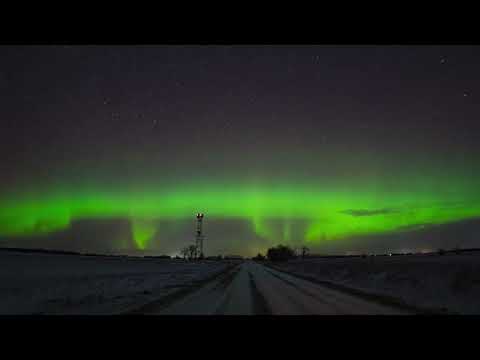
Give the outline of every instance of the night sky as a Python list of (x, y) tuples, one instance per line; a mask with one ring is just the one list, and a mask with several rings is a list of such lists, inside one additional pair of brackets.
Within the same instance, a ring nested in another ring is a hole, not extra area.
[(207, 46), (0, 46), (0, 246), (46, 248), (105, 253), (146, 254), (173, 254), (194, 241), (195, 213), (204, 212), (205, 255), (228, 254), (254, 255), (280, 242), (295, 247), (306, 245), (315, 253), (343, 253), (435, 250), (439, 248), (479, 247), (480, 213), (480, 136), (480, 46)]

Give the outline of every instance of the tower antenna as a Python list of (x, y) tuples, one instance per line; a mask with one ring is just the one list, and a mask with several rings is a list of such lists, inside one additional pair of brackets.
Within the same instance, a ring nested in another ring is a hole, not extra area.
[(204, 237), (202, 231), (202, 225), (204, 214), (202, 213), (197, 213), (196, 218), (197, 218), (196, 239), (196, 257), (198, 258), (202, 258), (204, 257), (203, 246), (203, 241)]

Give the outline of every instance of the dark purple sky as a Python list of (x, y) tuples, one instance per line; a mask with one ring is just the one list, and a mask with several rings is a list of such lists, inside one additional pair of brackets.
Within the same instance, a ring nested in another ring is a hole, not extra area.
[(330, 169), (330, 176), (342, 177), (355, 161), (374, 160), (376, 167), (369, 172), (422, 172), (426, 164), (433, 170), (445, 169), (477, 174), (480, 145), (479, 137), (480, 93), (480, 46), (197, 46), (0, 46), (0, 151), (3, 155), (0, 164), (0, 195), (25, 187), (30, 188), (81, 181), (99, 183), (150, 181), (160, 174), (174, 181), (206, 173), (211, 178), (226, 176), (244, 178), (248, 174), (266, 179), (295, 177), (299, 172), (314, 179), (325, 170), (312, 165), (320, 158)]

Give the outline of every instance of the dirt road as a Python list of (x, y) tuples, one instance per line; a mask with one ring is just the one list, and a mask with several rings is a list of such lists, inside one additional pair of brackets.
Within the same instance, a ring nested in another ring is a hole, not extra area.
[(324, 287), (318, 284), (283, 273), (251, 261), (247, 261), (238, 266), (197, 290), (162, 308), (150, 309), (148, 314), (172, 315), (206, 315), (210, 314), (229, 315), (265, 315), (269, 314), (280, 315), (306, 315), (310, 314), (325, 315), (348, 314), (411, 314), (405, 310), (380, 304)]

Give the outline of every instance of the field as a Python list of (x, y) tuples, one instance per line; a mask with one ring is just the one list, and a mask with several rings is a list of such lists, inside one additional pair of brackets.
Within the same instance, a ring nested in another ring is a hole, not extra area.
[(418, 255), (357, 257), (300, 259), (277, 265), (280, 268), (291, 273), (301, 275), (358, 290), (370, 294), (392, 297), (410, 305), (447, 313), (468, 314), (480, 314), (480, 253), (468, 254)]
[(181, 287), (188, 286), (208, 278), (225, 269), (227, 262), (208, 261), (197, 263), (166, 259), (71, 255), (13, 252), (0, 250), (0, 314), (113, 314), (127, 312), (153, 300), (166, 296)]

